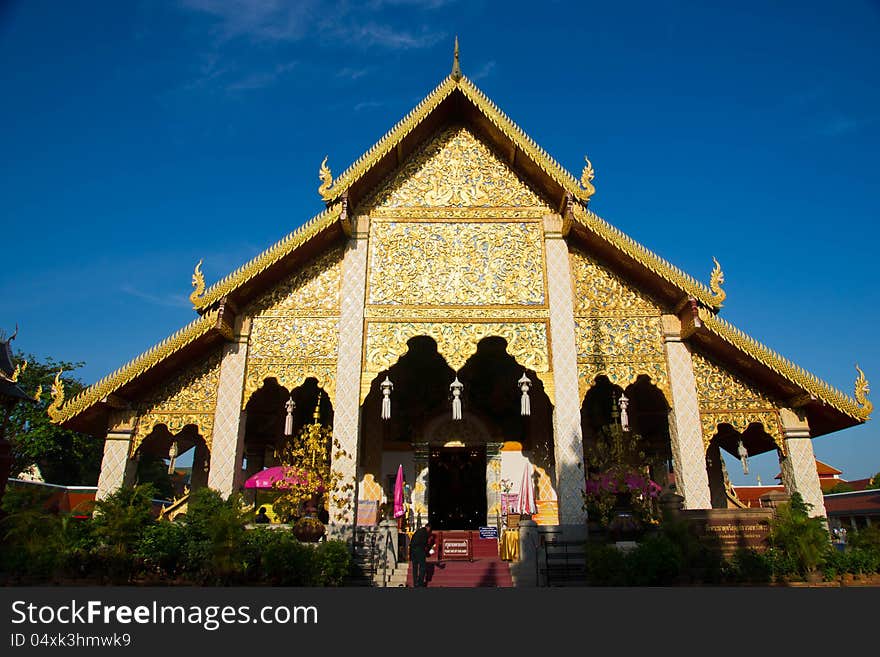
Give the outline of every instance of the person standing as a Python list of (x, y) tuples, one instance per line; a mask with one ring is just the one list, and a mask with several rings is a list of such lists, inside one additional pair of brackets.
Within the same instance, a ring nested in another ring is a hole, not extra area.
[(428, 554), (433, 545), (434, 541), (430, 523), (427, 524), (415, 531), (410, 542), (410, 560), (412, 564), (413, 572), (413, 587), (426, 587), (427, 564), (426, 563)]

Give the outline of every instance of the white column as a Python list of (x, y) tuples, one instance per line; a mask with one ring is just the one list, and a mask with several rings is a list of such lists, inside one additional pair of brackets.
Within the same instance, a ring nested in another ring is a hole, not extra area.
[(126, 475), (130, 474), (129, 461), (129, 453), (133, 431), (129, 429), (108, 431), (106, 436), (103, 456), (96, 495), (96, 500), (103, 500), (123, 486), (126, 482)]
[(239, 484), (237, 479), (242, 463), (244, 425), (242, 408), (248, 345), (249, 320), (235, 322), (239, 329), (232, 343), (224, 345), (218, 387), (208, 481), (208, 487), (217, 490), (226, 498), (233, 493)]
[[(331, 466), (338, 478), (338, 489), (330, 495), (330, 537), (347, 540), (353, 535), (356, 516), (357, 482), (356, 462), (359, 444), (361, 369), (364, 332), (364, 312), (369, 224), (367, 217), (356, 217), (353, 234), (345, 253), (340, 295), (339, 346), (337, 361), (337, 382), (333, 429), (333, 441), (339, 443), (339, 447), (334, 446)], [(340, 451), (345, 454), (337, 459)]]
[(585, 475), (580, 411), (581, 405), (578, 386), (572, 279), (568, 249), (562, 234), (562, 219), (557, 215), (545, 217), (544, 226), (550, 321), (550, 331), (555, 400), (553, 415), (555, 470), (559, 509), (559, 521), (561, 525), (574, 525), (586, 527), (583, 492), (585, 488)]
[(681, 324), (677, 316), (663, 315), (664, 343), (672, 400), (672, 407), (669, 417), (669, 425), (676, 486), (676, 492), (684, 497), (684, 509), (707, 509), (712, 508), (699, 408), (692, 358), (687, 346), (681, 339)]
[(798, 416), (796, 412), (782, 408), (780, 415), (784, 436), (784, 442), (787, 454), (780, 457), (782, 480), (788, 494), (799, 493), (805, 503), (812, 505), (810, 515), (816, 517), (827, 517), (824, 505), (824, 499), (818, 476), (810, 432), (806, 418)]

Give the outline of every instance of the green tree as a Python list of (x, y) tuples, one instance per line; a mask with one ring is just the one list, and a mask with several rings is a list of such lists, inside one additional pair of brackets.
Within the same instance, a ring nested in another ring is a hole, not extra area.
[(103, 442), (91, 436), (68, 430), (51, 423), (46, 410), (51, 401), (50, 390), (56, 374), (62, 368), (67, 375), (62, 377), (68, 399), (79, 393), (84, 387), (83, 383), (68, 373), (83, 365), (49, 358), (41, 360), (33, 355), (16, 352), (15, 360), (22, 365), (27, 360), (27, 366), (22, 368), (18, 381), (19, 386), (28, 393), (35, 394), (40, 387), (41, 392), (39, 401), (33, 404), (24, 402), (16, 405), (6, 420), (6, 438), (11, 443), (13, 458), (11, 476), (15, 476), (36, 464), (47, 482), (68, 485), (96, 485), (103, 452)]
[(880, 472), (877, 472), (871, 479), (867, 488), (872, 489), (880, 489)]

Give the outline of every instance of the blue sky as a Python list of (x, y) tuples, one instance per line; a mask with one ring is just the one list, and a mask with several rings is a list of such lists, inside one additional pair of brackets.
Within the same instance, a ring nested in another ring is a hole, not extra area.
[[(728, 298), (721, 316), (850, 395), (857, 361), (880, 390), (876, 270), (878, 167), (880, 133), (880, 6), (876, 3), (509, 2), (384, 0), (357, 3), (266, 0), (186, 0), (76, 3), (32, 0), (0, 3), (0, 203), (6, 262), (0, 274), (0, 328), (20, 326), (19, 349), (87, 363), (78, 375), (92, 383), (191, 320), (190, 276), (199, 257), (210, 285), (321, 210), (316, 170), (325, 154), (338, 174), (423, 98), (450, 70), (453, 37), (460, 36), (462, 70), (561, 164), (578, 176), (586, 153), (596, 168), (594, 211), (694, 277), (708, 282), (714, 255), (725, 269)], [(815, 440), (816, 454), (854, 479), (880, 471), (880, 428), (871, 423)], [(750, 477), (730, 468), (737, 483), (769, 482), (779, 468), (772, 457), (755, 459)]]

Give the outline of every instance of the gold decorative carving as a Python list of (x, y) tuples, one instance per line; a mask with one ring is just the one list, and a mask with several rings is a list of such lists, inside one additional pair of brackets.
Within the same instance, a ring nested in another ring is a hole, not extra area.
[(28, 365), (28, 361), (24, 360), (16, 365), (10, 379), (12, 383), (17, 383), (20, 376), (26, 370)]
[(610, 359), (629, 359), (636, 357), (660, 361), (664, 359), (661, 318), (657, 317), (589, 317), (575, 319), (575, 335), (579, 361), (589, 361), (595, 358)]
[(549, 319), (549, 309), (545, 307), (533, 308), (519, 306), (513, 307), (465, 307), (461, 306), (449, 307), (387, 306), (365, 306), (365, 319), (404, 320), (412, 321), (425, 320), (448, 320), (452, 317), (458, 321), (469, 320), (483, 321), (487, 320), (494, 321), (510, 320), (527, 321), (543, 321)]
[(166, 380), (159, 386), (141, 398), (136, 405), (139, 417), (131, 448), (131, 454), (135, 452), (144, 438), (159, 424), (165, 424), (172, 433), (180, 432), (186, 425), (195, 424), (210, 450), (214, 413), (216, 406), (221, 360), (221, 353), (217, 351), (205, 359), (190, 366)]
[(870, 412), (857, 401), (831, 386), (814, 375), (799, 367), (711, 312), (701, 308), (697, 312), (703, 328), (716, 335), (768, 368), (776, 372), (802, 389), (845, 414), (861, 422), (867, 420)]
[(328, 201), (334, 197), (330, 191), (333, 183), (332, 173), (330, 169), (327, 165), (328, 156), (325, 156), (320, 167), (319, 174), (319, 178), (321, 181), (318, 191), (323, 200)]
[(721, 287), (725, 280), (723, 272), (718, 261), (713, 256), (714, 265), (715, 265), (710, 278), (710, 288), (713, 294), (713, 298), (717, 307), (720, 308), (726, 298), (726, 293)]
[(752, 423), (761, 423), (766, 433), (773, 439), (779, 449), (785, 452), (784, 440), (778, 413), (780, 403), (710, 359), (695, 351), (692, 355), (694, 373), (703, 429), (704, 446), (707, 450), (719, 424), (728, 424), (741, 433)]
[(771, 410), (763, 411), (746, 411), (701, 413), (701, 419), (704, 447), (704, 451), (708, 450), (711, 442), (721, 424), (729, 425), (738, 432), (742, 433), (752, 424), (760, 424), (782, 454), (786, 455), (785, 443), (778, 412)]
[(172, 435), (177, 435), (187, 427), (192, 426), (196, 427), (197, 432), (204, 440), (209, 453), (212, 449), (212, 440), (214, 417), (214, 413), (180, 412), (152, 412), (139, 418), (136, 431), (130, 445), (129, 456), (134, 455), (143, 442), (157, 426), (164, 425)]
[(242, 408), (244, 410), (250, 398), (263, 384), (266, 378), (275, 378), (281, 386), (291, 390), (303, 384), (307, 378), (313, 377), (317, 379), (318, 384), (326, 393), (331, 404), (335, 404), (336, 380), (336, 361), (315, 359), (296, 362), (250, 361), (248, 364)]
[(459, 219), (480, 220), (517, 219), (532, 220), (543, 215), (548, 211), (546, 206), (522, 207), (448, 207), (442, 208), (413, 206), (404, 208), (375, 208), (370, 211), (370, 220), (385, 221), (392, 221), (401, 220), (409, 222), (424, 221), (445, 221)]
[(286, 278), (256, 300), (245, 309), (244, 314), (251, 316), (305, 316), (338, 315), (344, 248), (334, 247)]
[(574, 247), (569, 250), (575, 296), (575, 316), (609, 316), (620, 315), (635, 316), (639, 315), (660, 316), (661, 312), (659, 305), (604, 266), (600, 264), (579, 248)]
[(65, 399), (64, 384), (61, 378), (63, 368), (58, 370), (51, 388), (51, 395), (52, 401), (47, 409), (47, 413), (52, 421), (56, 423), (62, 421), (64, 414), (60, 411)]
[(381, 207), (388, 208), (426, 207), (439, 208), (484, 207), (544, 207), (542, 215), (550, 211), (546, 203), (503, 162), (491, 149), (464, 127), (454, 126), (443, 130), (423, 146), (398, 169), (372, 199), (365, 204), (368, 209)]
[(610, 382), (623, 388), (635, 383), (641, 374), (650, 377), (652, 384), (662, 391), (668, 402), (672, 406), (672, 398), (666, 364), (661, 361), (650, 361), (646, 360), (632, 361), (612, 361), (600, 359), (590, 362), (578, 362), (579, 396), (583, 399), (597, 377), (604, 374)]
[(595, 173), (591, 162), (588, 157), (584, 157), (586, 163), (583, 169), (580, 181), (580, 185), (583, 190), (583, 200), (588, 201), (595, 193), (595, 188), (592, 182), (595, 176)]
[(323, 358), (335, 360), (338, 350), (338, 317), (272, 317), (255, 317), (252, 324), (249, 353), (249, 360), (298, 361), (307, 358)]
[(862, 407), (862, 411), (867, 419), (873, 411), (873, 403), (867, 399), (867, 395), (870, 391), (869, 383), (863, 372), (857, 364), (856, 367), (859, 375), (856, 380), (854, 390), (855, 397), (857, 401)]
[(368, 304), (393, 305), (545, 305), (545, 296), (543, 240), (540, 225), (535, 222), (503, 223), (446, 223), (377, 222), (371, 226)]
[(200, 269), (204, 260), (200, 259), (194, 269), (192, 277), (192, 286), (194, 288), (189, 297), (191, 302), (196, 309), (200, 307), (200, 299), (204, 294), (206, 288), (204, 275)]
[(448, 322), (443, 323), (399, 322), (368, 322), (366, 332), (365, 370), (373, 375), (391, 367), (408, 350), (407, 341), (416, 336), (429, 336), (437, 342), (439, 352), (454, 370), (460, 370), (477, 349), (477, 343), (485, 337), (499, 336), (507, 340), (507, 353), (514, 357), (520, 365), (537, 372), (546, 372), (549, 368), (549, 351), (547, 337), (547, 324), (538, 322), (504, 323), (488, 322), (484, 323)]

